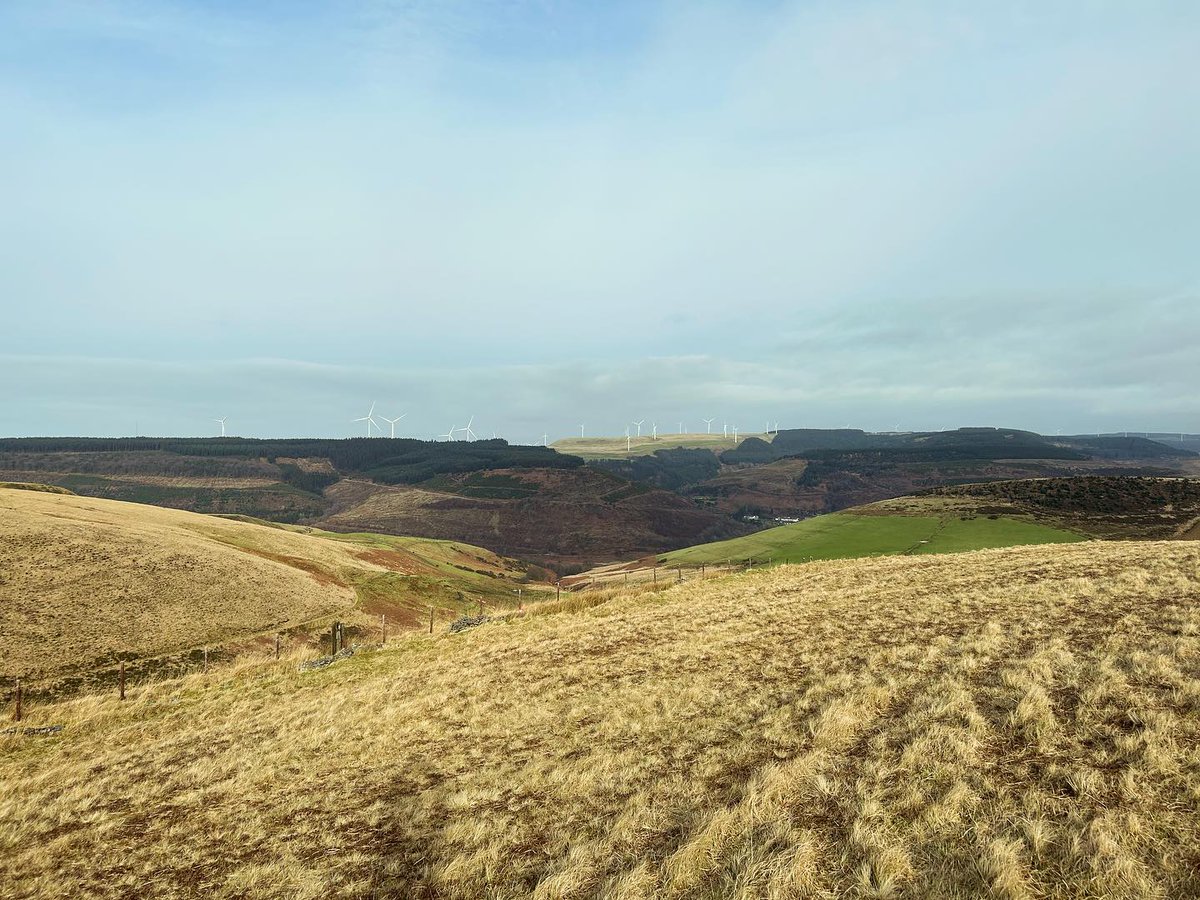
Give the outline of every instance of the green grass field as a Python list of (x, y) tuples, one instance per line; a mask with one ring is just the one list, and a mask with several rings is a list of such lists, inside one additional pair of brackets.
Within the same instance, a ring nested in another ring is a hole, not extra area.
[(744, 537), (690, 547), (660, 556), (662, 562), (675, 565), (719, 564), (728, 560), (741, 561), (750, 559), (799, 562), (810, 559), (835, 559), (882, 555), (956, 552), (988, 548), (1033, 544), (1074, 542), (1087, 539), (1074, 533), (1018, 519), (977, 517), (964, 519), (957, 516), (895, 516), (865, 515), (843, 512), (820, 516), (798, 523), (777, 527)]
[(652, 454), (658, 450), (682, 448), (695, 449), (708, 449), (718, 452), (731, 449), (746, 438), (757, 437), (769, 441), (772, 437), (757, 433), (753, 434), (742, 432), (735, 443), (731, 434), (728, 438), (721, 434), (689, 433), (681, 434), (661, 434), (657, 440), (653, 440), (647, 435), (631, 438), (628, 445), (624, 436), (610, 437), (570, 438), (557, 441), (551, 445), (556, 451), (589, 459), (602, 459), (625, 458)]

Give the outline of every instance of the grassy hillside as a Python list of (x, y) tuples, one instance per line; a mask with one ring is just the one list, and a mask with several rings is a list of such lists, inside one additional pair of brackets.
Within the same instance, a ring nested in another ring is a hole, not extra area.
[(678, 434), (661, 434), (656, 441), (647, 434), (631, 438), (628, 444), (624, 436), (610, 437), (568, 438), (557, 441), (552, 445), (555, 450), (585, 459), (620, 459), (653, 454), (661, 450), (680, 449), (708, 449), (718, 453), (736, 447), (739, 442), (751, 436), (769, 439), (764, 435), (739, 434), (739, 440), (735, 442), (731, 431), (728, 437), (721, 434), (692, 433)]
[(317, 623), (335, 615), (352, 623), (374, 626), (382, 613), (397, 627), (422, 621), (429, 604), (443, 607), (452, 615), (479, 599), (509, 606), (512, 584), (524, 574), (515, 564), (478, 548), (444, 542), (373, 535), (339, 535), (224, 519), (150, 506), (24, 490), (0, 489), (0, 678), (52, 679), (110, 668), (118, 662), (178, 653)]
[(562, 568), (670, 549), (745, 530), (718, 510), (704, 509), (686, 498), (585, 466), (582, 459), (542, 447), (511, 446), (501, 440), (433, 442), (381, 438), (340, 440), (160, 439), (0, 439), (0, 479), (55, 484), (81, 495), (149, 504), (210, 514), (234, 515), (348, 531), (371, 531), (463, 541)]
[(828, 514), (800, 522), (768, 529), (743, 537), (700, 545), (662, 555), (659, 560), (669, 565), (716, 564), (749, 560), (799, 561), (815, 559), (837, 559), (880, 555), (946, 553), (989, 548), (1045, 543), (1060, 543), (1085, 540), (1081, 535), (1033, 522), (1004, 517), (961, 517), (956, 509), (940, 510), (930, 504), (931, 515), (909, 515), (865, 514), (862, 510)]
[(413, 636), (314, 673), (298, 674), (294, 660), (135, 688), (125, 705), (108, 696), (32, 707), (27, 725), (65, 724), (57, 736), (0, 735), (0, 883), (9, 897), (344, 897), (536, 898), (1193, 897), (1200, 895), (1200, 547), (1187, 543), (1094, 543), (822, 563), (710, 580), (607, 602), (512, 620), (461, 635)]

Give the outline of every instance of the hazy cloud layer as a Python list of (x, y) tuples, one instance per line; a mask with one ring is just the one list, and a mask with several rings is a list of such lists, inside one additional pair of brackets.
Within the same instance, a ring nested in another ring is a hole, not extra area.
[(0, 147), (0, 300), (3, 304), (0, 433), (203, 433), (214, 415), (230, 414), (244, 434), (341, 434), (374, 398), (408, 414), (406, 433), (429, 437), (474, 413), (485, 428), (519, 440), (570, 434), (581, 420), (611, 434), (645, 415), (670, 428), (715, 415), (757, 430), (768, 416), (787, 425), (931, 426), (1002, 423), (1052, 430), (1200, 429), (1195, 342), (1200, 333), (1200, 64), (1200, 9), (1189, 3), (1108, 4), (796, 3), (445, 3), (174, 4), (13, 2), (0, 9), (0, 98), (7, 126)]

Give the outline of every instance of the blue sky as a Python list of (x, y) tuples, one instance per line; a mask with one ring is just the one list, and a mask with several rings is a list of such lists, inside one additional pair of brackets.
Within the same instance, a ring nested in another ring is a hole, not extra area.
[(1200, 8), (1191, 3), (710, 2), (57, 3), (13, 1), (0, 6), (0, 190), (7, 214), (0, 219), (0, 434), (207, 434), (218, 414), (244, 435), (344, 435), (373, 399), (390, 416), (408, 410), (406, 433), (426, 438), (469, 416), (515, 441), (588, 430), (618, 434), (632, 418), (690, 426), (711, 415), (757, 430), (768, 417), (786, 426), (935, 427), (997, 423), (1046, 430), (1200, 430), (1195, 344), (1200, 333)]

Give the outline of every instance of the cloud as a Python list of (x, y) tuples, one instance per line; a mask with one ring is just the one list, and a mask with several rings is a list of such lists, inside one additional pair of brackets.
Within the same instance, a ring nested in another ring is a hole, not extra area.
[[(626, 406), (736, 406), (750, 416), (795, 414), (876, 421), (899, 402), (914, 416), (1021, 416), (1198, 417), (1186, 390), (1197, 370), (1179, 336), (1196, 333), (1194, 244), (1200, 229), (1200, 77), (1190, 54), (1200, 27), (1194, 6), (1049, 8), (1021, 3), (983, 9), (943, 3), (608, 4), (372, 3), (349, 12), (339, 4), (154, 4), (9, 4), (0, 14), (0, 91), (13, 137), (0, 148), (0, 183), (9, 213), (0, 225), (0, 294), (8, 348), (21, 351), (22, 410), (0, 428), (54, 431), (72, 402), (47, 385), (101, 375), (112, 408), (137, 402), (169, 425), (181, 400), (200, 409), (250, 371), (270, 381), (270, 412), (259, 412), (264, 429), (337, 416), (351, 397), (399, 388), (437, 410), (471, 406), (482, 391), (497, 413), (523, 423), (626, 416)], [(171, 397), (141, 384), (162, 365)], [(251, 362), (269, 358), (321, 364), (312, 370)], [(330, 412), (310, 417), (312, 400), (328, 397)]]

